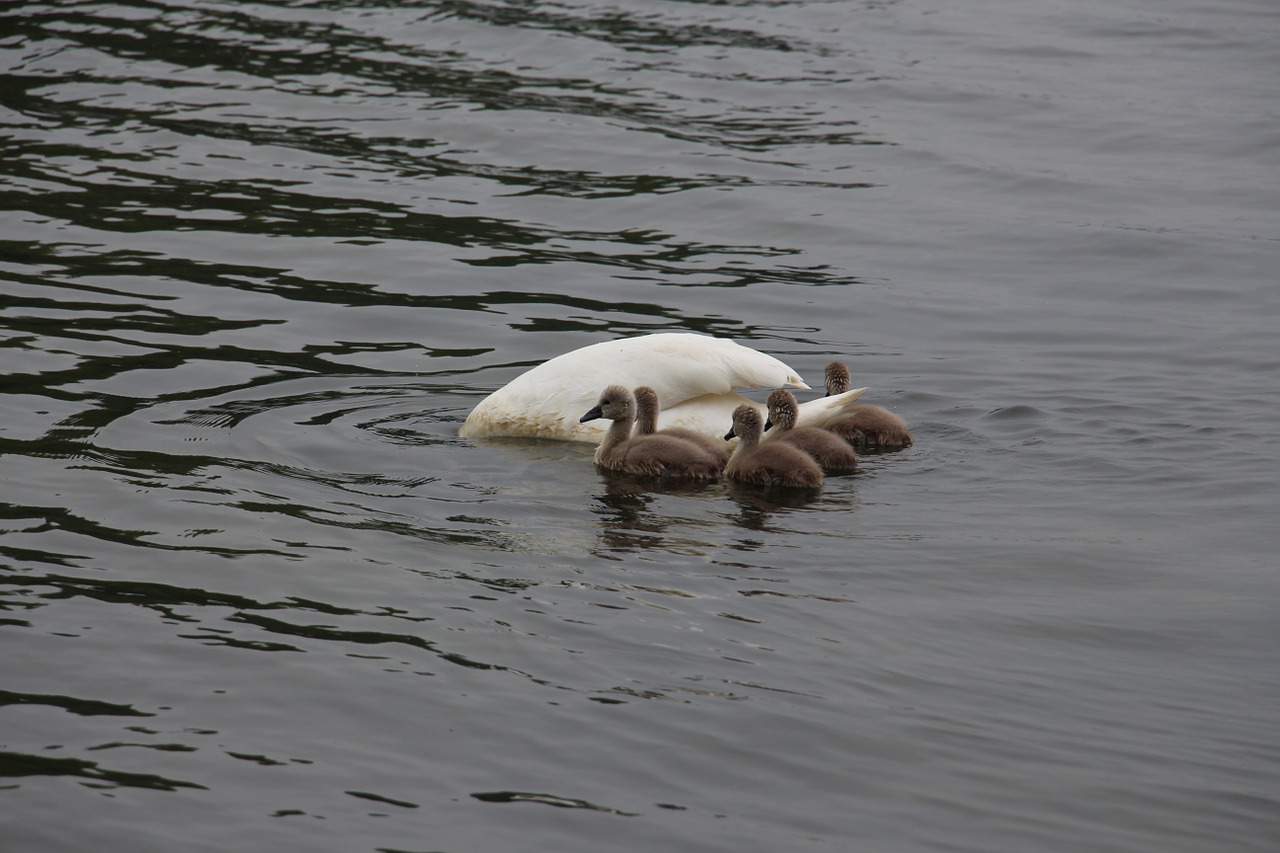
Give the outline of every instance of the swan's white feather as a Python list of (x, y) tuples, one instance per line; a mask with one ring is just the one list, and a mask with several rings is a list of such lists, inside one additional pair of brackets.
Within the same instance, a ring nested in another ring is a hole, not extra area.
[[(767, 416), (767, 407), (736, 393), (701, 395), (659, 414), (658, 428), (681, 427), (722, 438), (732, 423), (732, 412), (741, 404), (746, 403), (758, 409), (763, 415)], [(838, 395), (811, 400), (799, 404), (797, 426), (827, 428), (846, 416), (857, 400), (867, 389), (859, 387)], [(773, 430), (763, 434), (762, 441), (767, 442), (777, 435)]]
[[(600, 392), (611, 383), (631, 388), (647, 384), (656, 390), (661, 405), (660, 427), (681, 426), (721, 437), (731, 423), (732, 410), (746, 399), (733, 389), (788, 386), (809, 389), (796, 372), (778, 359), (731, 341), (697, 334), (661, 333), (594, 344), (556, 357), (524, 373), (477, 404), (458, 433), (463, 437), (528, 436), (598, 443), (604, 430), (600, 420), (580, 424), (579, 417), (595, 405)], [(822, 398), (801, 405), (800, 423), (806, 424), (806, 407), (823, 404), (808, 410), (822, 421), (862, 392), (862, 388), (837, 397)]]
[[(796, 427), (828, 428), (847, 415), (858, 399), (867, 389), (864, 387), (847, 391), (841, 394), (814, 399), (800, 403), (797, 410)], [(772, 431), (765, 433), (764, 440), (768, 440), (776, 433)], [(767, 411), (764, 406), (760, 406), (762, 411)]]

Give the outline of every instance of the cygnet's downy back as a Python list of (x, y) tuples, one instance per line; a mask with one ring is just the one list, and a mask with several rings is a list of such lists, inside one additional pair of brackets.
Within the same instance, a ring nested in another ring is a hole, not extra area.
[[(861, 449), (875, 448), (893, 450), (912, 446), (914, 441), (905, 421), (899, 416), (880, 406), (869, 404), (859, 404), (849, 409), (847, 415), (828, 427), (830, 431)], [(848, 368), (842, 362), (831, 362), (826, 367), (824, 374), (827, 396), (834, 396), (848, 390), (851, 380)]]
[(633, 391), (636, 404), (636, 418), (633, 436), (654, 435), (669, 436), (694, 443), (716, 458), (722, 468), (729, 458), (729, 449), (725, 442), (693, 430), (676, 427), (669, 427), (658, 431), (657, 424), (660, 408), (660, 404), (657, 392), (651, 386), (639, 386)]
[(815, 488), (823, 484), (823, 471), (807, 454), (787, 444), (774, 441), (766, 444), (759, 444), (764, 425), (760, 413), (754, 406), (743, 404), (734, 411), (732, 427), (725, 436), (726, 440), (737, 434), (740, 442), (725, 468), (725, 477), (756, 485)]
[(856, 456), (845, 440), (829, 431), (815, 428), (795, 428), (798, 405), (794, 395), (784, 389), (772, 391), (767, 400), (769, 418), (764, 427), (765, 431), (774, 430), (778, 431), (771, 443), (783, 442), (797, 448), (808, 454), (825, 472), (847, 472), (856, 469)]

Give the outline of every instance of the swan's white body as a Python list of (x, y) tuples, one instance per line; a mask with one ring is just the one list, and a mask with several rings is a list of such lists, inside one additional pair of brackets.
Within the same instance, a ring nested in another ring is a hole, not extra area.
[[(604, 432), (601, 420), (580, 424), (579, 418), (595, 405), (602, 390), (611, 383), (630, 388), (647, 384), (657, 391), (661, 407), (658, 428), (677, 426), (719, 437), (732, 422), (733, 409), (745, 402), (764, 410), (762, 406), (736, 393), (733, 389), (789, 386), (809, 389), (797, 373), (780, 360), (728, 340), (695, 334), (662, 333), (599, 343), (563, 354), (527, 371), (480, 402), (468, 416), (459, 433), (461, 437), (524, 436), (599, 443)], [(837, 421), (865, 389), (853, 389), (842, 394), (812, 400), (800, 405), (798, 425), (822, 427)]]

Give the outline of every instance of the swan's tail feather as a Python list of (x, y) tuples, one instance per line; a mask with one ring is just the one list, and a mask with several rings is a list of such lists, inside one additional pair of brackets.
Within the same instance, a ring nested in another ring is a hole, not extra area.
[(828, 428), (848, 415), (848, 411), (862, 394), (866, 392), (867, 387), (849, 390), (838, 395), (818, 398), (801, 403), (798, 408), (796, 427), (805, 427)]

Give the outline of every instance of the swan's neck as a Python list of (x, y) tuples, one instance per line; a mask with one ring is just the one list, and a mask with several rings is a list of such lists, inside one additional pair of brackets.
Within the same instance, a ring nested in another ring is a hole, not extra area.
[(740, 442), (736, 452), (744, 452), (758, 445), (761, 437), (759, 431), (749, 429), (739, 436)]
[(647, 408), (643, 408), (638, 412), (635, 427), (635, 434), (640, 435), (647, 435), (657, 432), (657, 413)]
[(610, 452), (629, 439), (632, 425), (626, 421), (617, 420), (612, 422), (596, 451), (595, 456), (596, 462), (602, 462)]

